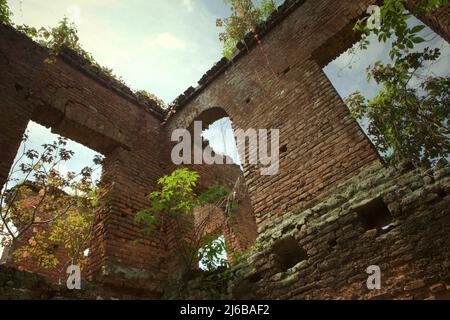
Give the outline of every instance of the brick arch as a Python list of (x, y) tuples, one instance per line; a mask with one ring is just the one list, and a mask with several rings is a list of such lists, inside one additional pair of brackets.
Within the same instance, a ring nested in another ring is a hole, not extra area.
[[(187, 129), (191, 134), (191, 138), (194, 139), (194, 125), (195, 121), (202, 121), (202, 131), (206, 130), (215, 122), (224, 118), (228, 118), (231, 120), (233, 129), (239, 128), (239, 125), (235, 123), (234, 119), (233, 108), (227, 107), (225, 101), (221, 101), (220, 96), (213, 96), (211, 102), (201, 102), (193, 108), (188, 110), (183, 110), (182, 116), (180, 118), (178, 113), (172, 115), (164, 124), (163, 129), (168, 140), (170, 140), (174, 130), (179, 129)], [(203, 147), (209, 147), (207, 141), (204, 141)]]
[[(210, 222), (206, 228), (206, 234), (211, 235), (218, 236), (222, 233), (229, 248), (228, 255), (230, 259), (238, 252), (248, 249), (256, 241), (257, 235), (257, 227), (254, 212), (242, 169), (238, 165), (230, 164), (222, 165), (192, 165), (191, 168), (199, 173), (201, 177), (199, 184), (199, 190), (204, 190), (214, 184), (220, 184), (228, 187), (234, 191), (238, 207), (233, 214), (234, 218), (227, 217), (223, 208), (219, 208), (215, 206), (206, 206), (197, 210), (197, 214), (202, 215), (211, 212), (214, 217)], [(225, 109), (221, 107), (209, 107), (205, 105), (207, 107), (197, 110), (190, 123), (186, 121), (183, 125), (193, 134), (194, 121), (202, 121), (202, 130), (206, 129), (219, 120), (227, 117), (233, 120)], [(207, 141), (203, 140), (203, 148), (211, 148)]]
[(189, 125), (187, 128), (192, 128), (194, 121), (202, 121), (203, 125), (203, 130), (207, 129), (210, 125), (221, 119), (228, 117), (231, 119), (231, 118), (225, 109), (221, 107), (210, 107), (200, 112)]
[[(228, 114), (237, 128), (280, 128), (283, 153), (280, 160), (280, 175), (262, 178), (257, 170), (245, 169), (246, 183), (259, 228), (263, 233), (270, 224), (277, 224), (277, 217), (290, 218), (289, 214), (316, 203), (338, 186), (378, 160), (377, 154), (322, 71), (322, 67), (348, 46), (346, 38), (336, 37), (364, 13), (373, 0), (312, 1), (290, 0), (264, 28), (261, 46), (257, 46), (252, 34), (245, 48), (230, 61), (221, 59), (200, 81), (198, 89), (190, 88), (174, 105), (174, 113), (167, 121), (165, 112), (137, 103), (120, 85), (101, 78), (101, 74), (86, 67), (86, 61), (60, 54), (51, 73), (42, 62), (46, 57), (44, 50), (10, 27), (0, 25), (0, 107), (0, 185), (5, 181), (27, 123), (30, 119), (44, 115), (39, 106), (31, 107), (30, 100), (34, 98), (56, 108), (63, 105), (66, 121), (61, 132), (97, 149), (108, 149), (105, 168), (107, 178), (95, 226), (90, 273), (94, 280), (124, 289), (147, 289), (146, 297), (159, 297), (171, 271), (168, 254), (171, 249), (171, 228), (161, 229), (158, 234), (136, 246), (134, 242), (140, 230), (133, 223), (133, 213), (148, 204), (144, 196), (157, 187), (156, 180), (174, 168), (170, 160), (170, 143), (167, 134), (178, 128), (188, 128), (192, 121), (213, 108), (206, 119), (212, 119), (220, 107)], [(231, 183), (230, 167), (199, 166), (198, 170), (207, 182)], [(429, 24), (448, 41), (448, 6)], [(92, 131), (102, 137), (109, 137), (106, 145), (93, 146)], [(287, 227), (278, 232), (289, 230), (294, 220), (286, 220)], [(114, 148), (110, 148), (109, 141), (114, 141)], [(38, 120), (41, 124), (51, 118)]]

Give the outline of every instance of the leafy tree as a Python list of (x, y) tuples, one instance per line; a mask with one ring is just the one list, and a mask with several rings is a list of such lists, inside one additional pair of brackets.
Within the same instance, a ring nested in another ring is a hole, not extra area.
[(423, 61), (433, 61), (439, 54), (439, 49), (427, 50), (420, 53), (412, 53), (400, 59), (394, 64), (383, 65), (378, 62), (371, 70), (370, 75), (381, 88), (378, 94), (374, 99), (367, 100), (358, 92), (347, 98), (347, 103), (354, 116), (359, 119), (367, 118), (370, 120), (369, 127), (369, 133), (373, 138), (375, 144), (382, 153), (387, 154), (386, 159), (392, 164), (397, 164), (406, 161), (410, 161), (416, 166), (430, 166), (434, 160), (447, 157), (450, 151), (450, 144), (448, 123), (450, 119), (450, 77), (429, 77), (418, 86), (411, 85), (411, 81), (423, 66)]
[(207, 270), (214, 270), (220, 267), (228, 267), (228, 260), (221, 255), (228, 250), (223, 235), (221, 237), (217, 238), (210, 236), (205, 237), (205, 242), (204, 240), (205, 245), (199, 249), (198, 256), (200, 264)]
[(174, 234), (176, 245), (176, 252), (179, 256), (183, 264), (184, 272), (188, 272), (195, 268), (195, 264), (200, 261), (211, 270), (223, 266), (227, 266), (228, 262), (221, 257), (225, 244), (206, 234), (205, 231), (211, 218), (210, 214), (194, 224), (195, 218), (194, 208), (210, 204), (215, 204), (221, 208), (229, 202), (231, 192), (227, 187), (215, 185), (199, 195), (195, 191), (199, 177), (197, 172), (185, 168), (176, 170), (172, 174), (162, 177), (158, 182), (162, 190), (152, 192), (148, 197), (151, 206), (135, 214), (135, 222), (143, 225), (143, 233), (152, 234), (155, 230), (158, 223), (162, 224), (167, 223), (174, 226)]
[[(448, 123), (450, 115), (449, 82), (449, 77), (433, 77), (425, 75), (425, 66), (439, 59), (441, 54), (439, 49), (426, 48), (421, 51), (416, 51), (416, 45), (427, 41), (418, 34), (426, 27), (422, 25), (409, 26), (408, 21), (411, 16), (406, 10), (407, 0), (385, 0), (381, 8), (381, 27), (377, 29), (371, 29), (365, 25), (367, 18), (361, 20), (355, 25), (355, 30), (363, 33), (363, 38), (359, 45), (359, 49), (366, 50), (370, 42), (368, 37), (375, 34), (380, 42), (390, 42), (389, 54), (392, 61), (386, 65), (380, 62), (368, 67), (368, 80), (373, 80), (379, 85), (380, 89), (376, 97), (368, 100), (357, 92), (345, 99), (356, 119), (369, 119), (369, 133), (378, 149), (383, 153), (390, 164), (395, 165), (404, 161), (410, 161), (416, 166), (429, 166), (439, 159), (448, 157), (450, 148)], [(448, 0), (423, 0), (416, 5), (414, 13), (422, 15), (432, 15), (435, 10), (448, 3)]]
[[(8, 247), (10, 254), (7, 262), (18, 261), (30, 259), (38, 263), (41, 268), (52, 268), (61, 263), (54, 255), (52, 247), (57, 243), (64, 245), (68, 253), (68, 260), (82, 265), (82, 253), (87, 247), (89, 241), (96, 195), (95, 191), (95, 183), (92, 177), (95, 167), (87, 167), (78, 172), (70, 172), (63, 174), (59, 171), (60, 165), (68, 161), (74, 156), (74, 152), (66, 148), (67, 139), (61, 137), (52, 143), (43, 145), (43, 152), (38, 152), (26, 147), (28, 136), (24, 134), (23, 143), (23, 150), (13, 166), (0, 196), (0, 238), (4, 247)], [(98, 156), (94, 160), (94, 166), (99, 166), (103, 159)], [(25, 241), (26, 245), (18, 246)]]
[(276, 11), (276, 2), (273, 0), (262, 0), (259, 6), (254, 4), (253, 0), (224, 0), (225, 3), (231, 6), (231, 16), (226, 19), (218, 19), (216, 23), (217, 27), (224, 28), (224, 32), (220, 33), (219, 38), (224, 43), (223, 55), (229, 59), (233, 56), (236, 50), (236, 46), (249, 32), (253, 32), (258, 40), (257, 29), (272, 13)]

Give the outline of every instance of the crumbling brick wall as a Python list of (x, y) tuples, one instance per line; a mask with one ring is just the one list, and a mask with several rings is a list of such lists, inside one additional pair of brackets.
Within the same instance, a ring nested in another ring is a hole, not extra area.
[[(367, 169), (340, 186), (318, 204), (309, 206), (279, 218), (263, 227), (257, 242), (259, 249), (244, 258), (234, 266), (233, 290), (234, 298), (245, 299), (450, 299), (450, 240), (448, 236), (450, 229), (450, 165), (439, 166), (427, 172), (416, 170), (401, 171), (376, 165)], [(381, 290), (369, 290), (366, 283), (369, 277), (365, 270), (373, 264), (381, 268)], [(384, 205), (387, 219), (383, 220), (379, 214)]]
[(319, 65), (312, 56), (316, 49), (325, 43), (335, 34), (365, 12), (369, 1), (288, 1), (282, 14), (284, 19), (265, 35), (261, 45), (252, 45), (249, 52), (242, 50), (232, 62), (222, 61), (201, 80), (199, 88), (189, 90), (176, 101), (175, 114), (170, 117), (166, 126), (168, 134), (175, 128), (189, 128), (192, 122), (211, 110), (214, 114), (219, 106), (232, 120), (235, 129), (280, 129), (281, 136), (280, 172), (274, 176), (261, 176), (258, 166), (244, 165), (246, 181), (258, 225), (276, 217), (329, 190), (338, 183), (351, 177), (367, 165), (379, 160), (377, 154), (327, 78)]
[(159, 148), (155, 148), (154, 141), (158, 141), (163, 111), (150, 104), (142, 104), (124, 87), (89, 68), (86, 62), (68, 52), (60, 55), (52, 65), (43, 62), (48, 56), (46, 51), (12, 28), (1, 25), (0, 30), (0, 62), (1, 122), (0, 185), (4, 183), (28, 121), (32, 120), (51, 128), (54, 132), (81, 143), (107, 156), (103, 167), (103, 187), (100, 193), (99, 207), (96, 212), (95, 227), (90, 253), (90, 274), (95, 280), (123, 287), (125, 281), (129, 287), (146, 288), (157, 297), (168, 272), (165, 266), (165, 236), (161, 232), (145, 239), (139, 246), (132, 243), (140, 236), (138, 227), (133, 222), (133, 215), (146, 204), (145, 196), (154, 188), (156, 180), (165, 173), (159, 163)]
[[(138, 100), (127, 87), (104, 76), (70, 51), (63, 52), (52, 65), (43, 63), (48, 56), (46, 51), (12, 28), (1, 25), (0, 30), (0, 62), (1, 66), (0, 85), (2, 100), (0, 107), (2, 114), (0, 118), (1, 125), (0, 184), (4, 184), (27, 125), (30, 120), (51, 128), (53, 132), (81, 143), (105, 156), (99, 205), (96, 211), (94, 234), (90, 249), (89, 276), (96, 281), (121, 288), (141, 289), (158, 297), (168, 276), (171, 244), (171, 229), (163, 225), (154, 235), (145, 237), (138, 245), (135, 240), (143, 238), (139, 227), (133, 221), (134, 213), (149, 205), (145, 197), (156, 188), (156, 181), (175, 168), (169, 158), (161, 157), (161, 150), (168, 145), (161, 135), (161, 129), (165, 112), (150, 102), (145, 104)], [(240, 172), (238, 167), (201, 166), (197, 168), (203, 178), (203, 185), (222, 183), (232, 187)]]
[[(333, 59), (355, 40), (351, 32), (348, 39), (343, 31), (365, 12), (371, 1), (288, 0), (279, 11), (259, 32), (263, 40), (259, 45), (250, 34), (232, 61), (222, 60), (201, 79), (198, 88), (190, 88), (177, 99), (169, 117), (153, 103), (143, 104), (123, 85), (104, 76), (86, 62), (69, 52), (62, 53), (53, 65), (46, 64), (47, 52), (23, 35), (7, 26), (0, 25), (0, 128), (0, 186), (4, 183), (29, 120), (33, 120), (106, 156), (99, 207), (96, 212), (94, 239), (91, 244), (90, 275), (94, 280), (121, 288), (138, 288), (146, 290), (148, 297), (159, 297), (170, 270), (171, 228), (164, 226), (136, 246), (135, 240), (140, 237), (139, 227), (133, 223), (133, 214), (147, 205), (145, 196), (156, 187), (157, 179), (175, 168), (170, 162), (170, 133), (177, 128), (189, 128), (200, 116), (210, 120), (228, 114), (235, 128), (281, 129), (280, 172), (274, 176), (261, 176), (258, 166), (244, 165), (244, 176), (256, 221), (261, 233), (264, 225), (274, 223), (290, 212), (298, 212), (298, 208), (316, 201), (365, 168), (379, 161), (378, 155), (322, 71), (322, 67)], [(448, 17), (444, 13), (431, 26), (448, 40)], [(214, 166), (196, 166), (205, 179), (223, 177)], [(342, 41), (336, 41), (337, 34)], [(341, 235), (344, 242), (347, 235)]]

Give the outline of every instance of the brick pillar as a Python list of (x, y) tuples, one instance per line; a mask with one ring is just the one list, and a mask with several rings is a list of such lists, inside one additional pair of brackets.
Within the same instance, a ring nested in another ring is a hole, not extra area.
[(17, 37), (17, 32), (11, 27), (0, 24), (0, 30), (1, 34), (0, 39), (0, 189), (5, 183), (14, 160), (21, 142), (22, 138), (32, 114), (33, 108), (31, 100), (34, 75), (31, 74), (38, 71), (37, 67), (31, 71), (28, 69), (27, 78), (22, 78), (18, 76), (19, 70), (23, 72), (23, 65), (19, 63), (20, 57), (26, 50), (17, 43), (10, 40)]
[(15, 88), (5, 88), (4, 83), (0, 83), (0, 97), (2, 97), (2, 101), (0, 101), (0, 189), (5, 184), (12, 165), (16, 156), (17, 152), (22, 140), (23, 135), (30, 119), (31, 114), (30, 109), (23, 106), (15, 99)]
[(164, 239), (163, 230), (157, 230), (154, 234), (144, 237), (139, 226), (134, 223), (134, 217), (135, 213), (147, 206), (148, 202), (145, 198), (154, 187), (156, 179), (161, 175), (148, 166), (149, 161), (137, 154), (119, 147), (107, 155), (103, 167), (102, 185), (100, 193), (99, 206), (96, 212), (94, 235), (92, 239), (88, 274), (96, 281), (108, 287), (135, 293), (141, 292), (148, 298), (159, 298), (162, 292), (167, 273), (165, 261), (166, 253), (166, 245)]

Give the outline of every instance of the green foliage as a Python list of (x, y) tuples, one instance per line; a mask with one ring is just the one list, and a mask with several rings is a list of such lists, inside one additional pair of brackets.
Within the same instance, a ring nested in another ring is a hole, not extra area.
[(36, 263), (39, 268), (47, 269), (51, 269), (56, 267), (60, 262), (53, 253), (53, 245), (47, 241), (46, 232), (43, 230), (36, 230), (33, 235), (28, 241), (27, 244), (22, 246), (13, 252), (13, 256), (16, 262), (21, 262), (26, 260), (30, 260)]
[[(355, 27), (355, 31), (363, 31), (363, 37), (359, 48), (365, 50), (369, 44), (368, 35), (376, 35), (380, 42), (393, 41), (389, 52), (392, 63), (385, 65), (380, 62), (368, 67), (368, 81), (373, 80), (381, 87), (375, 98), (367, 100), (358, 92), (351, 95), (346, 99), (352, 113), (357, 119), (369, 119), (369, 133), (379, 151), (386, 155), (386, 160), (392, 165), (396, 165), (404, 161), (410, 161), (416, 166), (429, 166), (439, 159), (448, 157), (450, 150), (448, 122), (450, 113), (449, 84), (449, 77), (431, 77), (425, 74), (425, 66), (437, 60), (441, 54), (439, 50), (426, 48), (420, 52), (415, 51), (416, 45), (427, 41), (418, 35), (426, 27), (422, 25), (417, 25), (409, 27), (407, 22), (411, 15), (406, 11), (406, 0), (385, 0), (381, 8), (381, 29), (369, 29), (366, 25), (367, 18), (359, 21)], [(422, 0), (416, 5), (414, 13), (425, 16), (433, 14), (434, 10), (448, 3), (448, 0)]]
[(8, 5), (7, 0), (0, 0), (0, 23), (11, 24), (11, 18), (12, 14), (10, 10)]
[(149, 101), (147, 100), (154, 101), (160, 108), (164, 109), (167, 109), (167, 106), (164, 101), (155, 95), (147, 91), (143, 90), (139, 90), (135, 92), (135, 94), (139, 100), (143, 100), (143, 102)]
[[(370, 29), (367, 25), (368, 16), (358, 21), (353, 30), (363, 33), (363, 38), (359, 46), (360, 49), (367, 49), (369, 43), (368, 36), (373, 34), (376, 35), (379, 41), (386, 42), (392, 40), (391, 50), (389, 54), (392, 60), (401, 58), (404, 54), (413, 49), (416, 44), (423, 43), (425, 40), (417, 34), (426, 27), (421, 25), (409, 27), (407, 21), (413, 16), (406, 11), (407, 0), (385, 0), (380, 8), (381, 10), (381, 28), (377, 29)], [(449, 3), (448, 0), (422, 0), (416, 5), (414, 13), (420, 15), (430, 15), (436, 9)]]
[(407, 160), (418, 166), (428, 166), (438, 159), (448, 157), (450, 148), (448, 123), (450, 119), (450, 79), (446, 77), (429, 77), (418, 86), (411, 86), (410, 82), (419, 72), (425, 61), (434, 61), (439, 55), (439, 49), (427, 49), (422, 53), (412, 53), (398, 60), (393, 64), (383, 65), (379, 62), (370, 70), (370, 75), (381, 88), (378, 94), (374, 99), (367, 100), (358, 92), (352, 95), (346, 100), (354, 116), (359, 119), (367, 118), (370, 120), (369, 133), (374, 139), (374, 143), (379, 150), (387, 155), (387, 160), (392, 164), (397, 164)]
[(228, 251), (225, 241), (224, 237), (222, 236), (216, 239), (214, 237), (208, 236), (204, 240), (205, 245), (201, 247), (198, 251), (198, 258), (202, 266), (207, 270), (215, 270), (218, 268), (225, 268), (229, 267), (228, 261), (225, 257), (221, 256), (222, 253)]
[(229, 59), (235, 54), (236, 46), (250, 31), (256, 33), (257, 28), (269, 18), (272, 13), (276, 11), (276, 2), (273, 0), (262, 0), (259, 6), (255, 5), (252, 0), (224, 0), (225, 3), (231, 6), (232, 15), (226, 19), (218, 19), (216, 23), (217, 27), (224, 28), (224, 32), (220, 33), (219, 38), (224, 44), (223, 55)]
[[(28, 240), (26, 244), (19, 247), (13, 254), (16, 262), (28, 260), (35, 262), (40, 268), (51, 269), (63, 264), (65, 266), (70, 263), (77, 264), (82, 270), (87, 264), (87, 258), (83, 253), (88, 247), (91, 239), (94, 214), (94, 207), (87, 207), (84, 202), (79, 208), (74, 208), (53, 222), (48, 223), (46, 227), (38, 226), (32, 227), (32, 235)], [(65, 249), (67, 253), (64, 261), (60, 261), (54, 254), (55, 250), (60, 247)]]
[(50, 48), (56, 52), (58, 52), (65, 47), (77, 52), (82, 56), (92, 58), (81, 47), (79, 41), (78, 32), (75, 25), (69, 21), (67, 17), (64, 17), (58, 24), (57, 26), (53, 28), (49, 31), (42, 29), (44, 38), (47, 39), (46, 46)]
[(236, 264), (240, 263), (253, 254), (262, 252), (264, 250), (264, 246), (262, 242), (257, 242), (247, 249), (245, 250), (235, 252), (232, 258), (233, 263)]
[[(155, 215), (161, 212), (163, 212), (174, 218), (180, 218), (184, 215), (191, 215), (194, 207), (199, 204), (194, 191), (199, 177), (198, 173), (185, 169), (178, 169), (170, 175), (162, 177), (158, 181), (158, 185), (161, 185), (161, 190), (150, 193), (147, 198), (151, 203), (150, 207), (137, 213), (135, 219), (138, 224), (144, 222), (149, 226), (143, 230), (147, 233), (154, 231), (154, 225), (158, 220)], [(179, 219), (184, 226), (185, 221)]]
[(159, 179), (158, 184), (161, 190), (152, 192), (147, 198), (150, 202), (150, 207), (144, 209), (136, 213), (135, 218), (135, 222), (143, 226), (142, 231), (146, 234), (152, 234), (156, 229), (158, 225), (169, 219), (170, 223), (174, 223), (175, 229), (174, 233), (177, 246), (177, 253), (181, 258), (184, 265), (185, 271), (191, 270), (198, 259), (210, 267), (224, 265), (221, 255), (225, 247), (224, 243), (210, 237), (203, 235), (208, 221), (202, 221), (195, 223), (194, 208), (203, 206), (209, 204), (220, 202), (230, 194), (230, 190), (221, 186), (213, 186), (201, 194), (197, 194), (195, 190), (200, 175), (196, 172), (185, 168), (179, 169), (170, 174)]
[(225, 198), (230, 194), (231, 190), (228, 188), (224, 186), (218, 185), (217, 184), (212, 186), (207, 190), (199, 195), (198, 198), (200, 204), (214, 203), (221, 199)]

